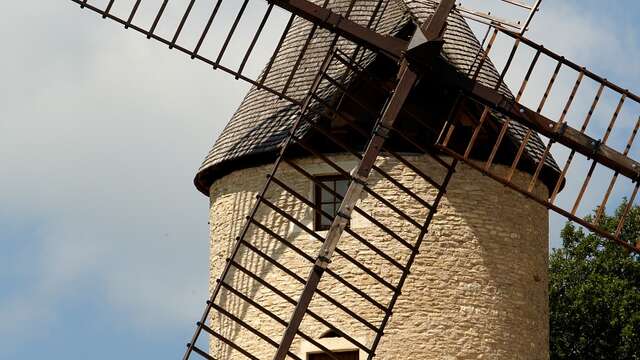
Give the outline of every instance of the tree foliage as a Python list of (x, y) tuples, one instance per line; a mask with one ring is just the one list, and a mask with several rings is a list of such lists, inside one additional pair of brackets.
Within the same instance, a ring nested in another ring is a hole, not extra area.
[[(551, 338), (550, 345), (551, 359), (640, 359), (640, 257), (628, 251), (611, 241), (584, 231), (571, 223), (567, 223), (561, 233), (563, 247), (553, 251), (550, 257), (550, 320)], [(634, 245), (640, 238), (640, 207), (634, 205), (630, 210), (621, 232), (621, 239)], [(602, 227), (610, 231), (615, 231), (622, 213), (627, 205), (626, 199), (612, 215), (604, 215), (599, 222)], [(591, 221), (593, 217), (586, 219)]]

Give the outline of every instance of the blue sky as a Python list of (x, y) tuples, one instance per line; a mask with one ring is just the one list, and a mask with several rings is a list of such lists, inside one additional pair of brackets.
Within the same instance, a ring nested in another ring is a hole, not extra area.
[[(0, 89), (0, 322), (0, 359), (148, 359), (178, 359), (201, 311), (207, 291), (208, 228), (207, 223), (208, 200), (192, 187), (192, 178), (207, 150), (245, 94), (248, 86), (129, 31), (80, 9), (67, 0), (40, 2), (1, 2), (0, 32), (4, 40), (0, 69), (3, 85)], [(530, 37), (636, 92), (640, 91), (640, 4), (636, 1), (547, 1), (534, 21)], [(562, 220), (553, 218), (550, 243), (557, 244), (557, 232)]]

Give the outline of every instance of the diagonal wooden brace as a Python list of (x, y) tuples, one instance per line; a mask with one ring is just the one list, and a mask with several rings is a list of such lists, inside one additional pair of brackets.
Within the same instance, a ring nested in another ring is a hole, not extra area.
[[(405, 58), (401, 63), (399, 71), (399, 81), (389, 102), (370, 140), (361, 160), (351, 173), (352, 179), (337, 214), (330, 227), (318, 255), (315, 263), (308, 277), (304, 288), (273, 360), (284, 360), (288, 352), (320, 281), (329, 264), (343, 232), (348, 223), (356, 203), (361, 196), (363, 188), (368, 179), (374, 164), (386, 139), (386, 134), (393, 126), (406, 100), (417, 81), (418, 77)], [(418, 46), (428, 45), (429, 41), (439, 39), (444, 29), (448, 15), (455, 4), (453, 0), (442, 0), (436, 11), (426, 26), (416, 31), (423, 40)]]
[(386, 35), (382, 35), (334, 12), (327, 7), (323, 7), (308, 0), (267, 0), (272, 3), (301, 17), (313, 23), (321, 28), (327, 29), (345, 38), (364, 45), (368, 48), (372, 50), (381, 52), (396, 59), (400, 59), (404, 50), (407, 45), (405, 41), (398, 38)]
[[(374, 133), (361, 160), (358, 165), (352, 172), (352, 180), (347, 190), (338, 212), (329, 229), (314, 265), (307, 279), (305, 287), (301, 295), (275, 356), (273, 360), (284, 360), (317, 288), (323, 274), (327, 268), (356, 203), (361, 196), (364, 185), (368, 178), (374, 163), (384, 143), (385, 139), (381, 134)], [(417, 79), (417, 75), (408, 67), (407, 63), (403, 61), (400, 80), (379, 124), (383, 129), (391, 127)]]

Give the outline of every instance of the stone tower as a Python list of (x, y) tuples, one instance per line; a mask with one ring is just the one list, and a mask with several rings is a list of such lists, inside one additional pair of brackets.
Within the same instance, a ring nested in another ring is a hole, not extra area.
[[(546, 208), (506, 188), (466, 166), (459, 165), (437, 212), (396, 305), (376, 354), (377, 359), (548, 359), (548, 301), (547, 297), (548, 215)], [(207, 156), (195, 179), (196, 187), (210, 198), (211, 260), (211, 285), (219, 274), (271, 167), (278, 145), (291, 127), (296, 110), (286, 101), (252, 88)], [(381, 16), (375, 12), (376, 1), (359, 1), (350, 18), (366, 24), (373, 16), (378, 32), (402, 36), (410, 25), (408, 19), (426, 20), (434, 9), (429, 1), (389, 0)], [(472, 66), (481, 46), (465, 21), (454, 13), (449, 19), (442, 56), (449, 65), (464, 75)], [(313, 254), (317, 244), (309, 234), (290, 224), (268, 207), (260, 207), (256, 216), (259, 222), (290, 243)], [(285, 83), (284, 76), (296, 60), (295, 49), (302, 47), (309, 30), (307, 24), (295, 21), (267, 78), (272, 84)], [(242, 263), (267, 283), (295, 300), (304, 286), (280, 275), (281, 270), (250, 252), (243, 252)], [(259, 245), (288, 270), (305, 277), (306, 261), (269, 238), (255, 225), (247, 233), (248, 242)], [(277, 187), (265, 195), (275, 205), (322, 236), (326, 221), (299, 201), (294, 201)], [(436, 192), (433, 186), (392, 157), (383, 154), (375, 164), (425, 199), (432, 199)], [(287, 319), (291, 304), (237, 272), (229, 281), (257, 302), (268, 305), (275, 314)], [(329, 42), (329, 36), (320, 35), (309, 47), (292, 82), (290, 97), (300, 98), (304, 95), (296, 90), (311, 79)], [(346, 359), (365, 359), (369, 355), (317, 323), (303, 323), (301, 329), (329, 349), (342, 352)], [(363, 215), (356, 214), (348, 225), (398, 261), (407, 257), (407, 249), (385, 241), (385, 235)], [(282, 164), (278, 177), (311, 202), (317, 202), (331, 211), (333, 204), (322, 200), (324, 193), (289, 164)], [(248, 348), (259, 358), (270, 359), (274, 350), (269, 344), (237, 331), (238, 325), (223, 319), (213, 319), (212, 326), (219, 332)], [(220, 298), (227, 309), (264, 334), (280, 334), (283, 326), (275, 321), (258, 321), (255, 311), (229, 294)], [(340, 192), (348, 180), (322, 161), (300, 155), (293, 164)], [(327, 302), (318, 301), (311, 307), (315, 313), (326, 319), (342, 319), (350, 336), (364, 343), (371, 340), (372, 333)], [(367, 182), (373, 190), (390, 198), (404, 212), (425, 216), (414, 199), (396, 192), (385, 178), (375, 174)], [(360, 274), (349, 264), (338, 259), (330, 267), (374, 297), (386, 297), (389, 290)], [(428, 121), (433, 114), (443, 111), (436, 101), (420, 98), (439, 90), (424, 84), (413, 95), (410, 105)], [(435, 177), (444, 177), (444, 169), (427, 154), (398, 148), (414, 166)], [(372, 318), (377, 317), (375, 307), (362, 307), (328, 280), (322, 290), (339, 300), (343, 307)], [(348, 235), (339, 247), (375, 268), (380, 260)], [(379, 207), (371, 196), (364, 196), (358, 205), (367, 214), (392, 223), (396, 215), (388, 209)], [(354, 157), (329, 148), (324, 154), (348, 173), (356, 164)], [(216, 359), (245, 358), (235, 350), (213, 339), (209, 350)], [(310, 342), (297, 340), (291, 349), (302, 359), (323, 359)], [(538, 159), (545, 145), (535, 136), (528, 140), (525, 157)], [(513, 175), (516, 181), (527, 185), (533, 172), (525, 160)], [(550, 185), (558, 169), (553, 159), (547, 157), (541, 178)], [(480, 72), (479, 81), (496, 83), (499, 74), (489, 62)], [(390, 65), (374, 57), (363, 64), (383, 74)], [(511, 146), (519, 147), (523, 133), (515, 124), (508, 135)], [(506, 148), (493, 166), (506, 173), (510, 148)], [(333, 0), (330, 6), (336, 13), (349, 6), (349, 0)], [(361, 98), (375, 108), (382, 106), (363, 89)], [(398, 233), (414, 236), (415, 229), (397, 228)], [(344, 112), (356, 119), (358, 114), (345, 106)], [(539, 194), (549, 193), (542, 183), (535, 191)], [(455, 95), (438, 93), (446, 103)], [(485, 156), (480, 150), (471, 156)]]

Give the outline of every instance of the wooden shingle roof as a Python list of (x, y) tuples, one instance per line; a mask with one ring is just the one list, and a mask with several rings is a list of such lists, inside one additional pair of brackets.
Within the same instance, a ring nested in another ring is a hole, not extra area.
[[(278, 145), (284, 140), (295, 119), (296, 107), (289, 101), (254, 87), (249, 91), (205, 158), (194, 181), (197, 188), (206, 195), (213, 181), (229, 171), (272, 158)], [(454, 12), (449, 18), (444, 36), (445, 41), (442, 56), (460, 73), (473, 73), (478, 63), (476, 58), (481, 45), (462, 16)], [(387, 0), (374, 22), (376, 31), (386, 35), (394, 35), (413, 18), (419, 23), (425, 21), (438, 5), (431, 0)], [(270, 70), (264, 85), (277, 89), (283, 88), (312, 26), (309, 22), (297, 19), (293, 24)], [(292, 98), (302, 101), (325, 54), (333, 37), (328, 31), (318, 30), (308, 48), (286, 94)], [(358, 0), (349, 17), (351, 20), (367, 26), (376, 8), (377, 0)], [(485, 85), (493, 87), (499, 79), (499, 74), (490, 61), (486, 61), (479, 73), (478, 80)], [(533, 159), (540, 159), (545, 147), (537, 136), (532, 136), (527, 144), (526, 154)], [(509, 136), (514, 143), (519, 144), (527, 131), (516, 122), (511, 122)], [(335, 12), (344, 14), (351, 0), (331, 0), (329, 7)], [(559, 170), (552, 157), (548, 156), (545, 164), (554, 170)], [(340, 49), (349, 52), (353, 45), (346, 42), (337, 44)], [(506, 96), (513, 96), (505, 84), (501, 84), (499, 91)], [(370, 62), (372, 55), (363, 59)]]

